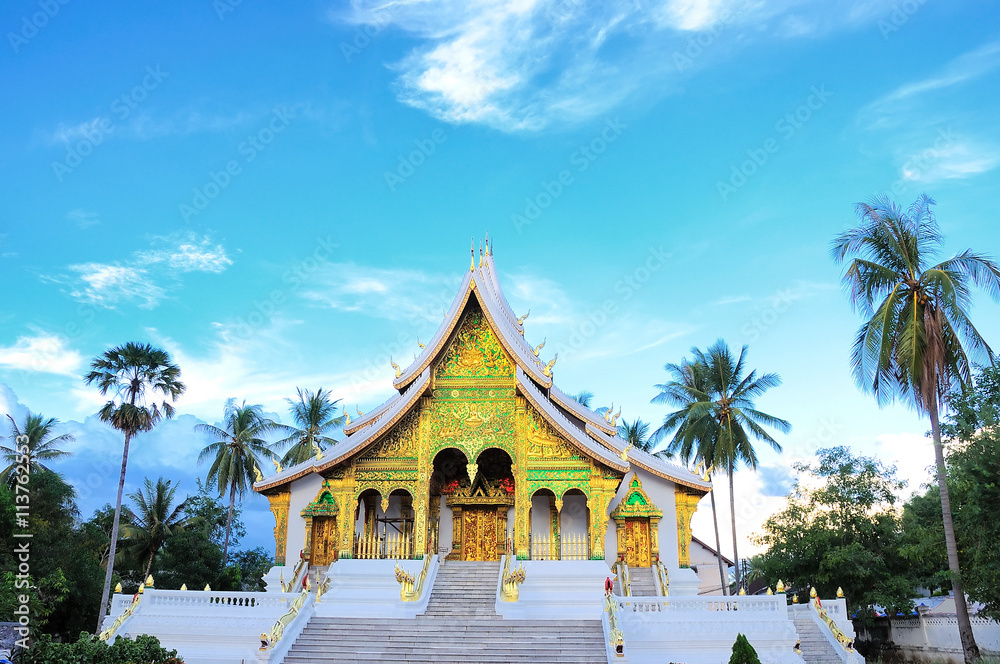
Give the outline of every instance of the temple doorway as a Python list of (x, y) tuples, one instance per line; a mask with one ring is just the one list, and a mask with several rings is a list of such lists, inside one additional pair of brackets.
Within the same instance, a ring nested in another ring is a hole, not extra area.
[(650, 567), (652, 563), (650, 532), (650, 518), (625, 518), (624, 523), (624, 555), (625, 563), (630, 567)]
[(435, 459), (435, 475), (439, 476), (439, 490), (452, 514), (452, 546), (447, 558), (451, 560), (486, 561), (499, 560), (506, 549), (508, 511), (514, 503), (514, 488), (511, 457), (503, 450), (490, 448), (481, 452), (474, 463), (465, 463), (465, 455), (454, 449), (443, 450)]

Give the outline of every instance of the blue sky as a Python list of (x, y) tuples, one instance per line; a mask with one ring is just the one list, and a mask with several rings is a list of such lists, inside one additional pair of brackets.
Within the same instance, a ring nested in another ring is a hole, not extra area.
[[(161, 474), (194, 489), (199, 421), (217, 422), (228, 396), (247, 400), (288, 421), (285, 399), (298, 387), (328, 387), (352, 408), (370, 409), (390, 394), (389, 356), (407, 361), (436, 327), (469, 260), (470, 239), (490, 234), (506, 294), (518, 312), (531, 311), (525, 336), (559, 356), (555, 381), (567, 391), (591, 390), (600, 405), (620, 404), (625, 419), (660, 420), (664, 410), (649, 403), (665, 364), (723, 337), (732, 345), (749, 344), (751, 365), (785, 379), (760, 405), (794, 424), (781, 455), (765, 452), (760, 473), (737, 473), (740, 527), (747, 535), (782, 502), (794, 460), (809, 457), (818, 446), (843, 443), (896, 464), (916, 489), (933, 459), (922, 421), (902, 406), (880, 410), (856, 390), (849, 372), (848, 349), (858, 322), (839, 289), (840, 269), (827, 257), (831, 237), (854, 222), (853, 204), (885, 191), (907, 204), (924, 191), (935, 197), (949, 252), (968, 247), (996, 253), (1000, 152), (1000, 35), (997, 9), (991, 2), (683, 0), (642, 3), (565, 0), (267, 4), (250, 0), (162, 4), (50, 2), (7, 2), (0, 14), (5, 123), (0, 158), (0, 411), (20, 417), (27, 408), (60, 418), (76, 436), (75, 457), (57, 466), (78, 487), (85, 515), (114, 497), (120, 438), (93, 418), (101, 399), (80, 380), (90, 358), (125, 340), (151, 341), (171, 351), (189, 388), (178, 404), (179, 417), (136, 442), (127, 488)], [(271, 546), (271, 518), (262, 498), (247, 501), (248, 544)], [(979, 293), (973, 313), (986, 339), (998, 346), (1000, 308)], [(696, 534), (709, 540), (708, 504), (696, 515)]]

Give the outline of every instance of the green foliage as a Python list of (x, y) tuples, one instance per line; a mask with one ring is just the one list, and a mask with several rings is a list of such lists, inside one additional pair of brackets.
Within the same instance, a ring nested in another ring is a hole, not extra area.
[(877, 603), (892, 612), (913, 610), (910, 599), (913, 589), (907, 562), (900, 554), (901, 530), (894, 492), (903, 488), (904, 483), (896, 479), (896, 469), (870, 457), (852, 455), (848, 447), (836, 447), (817, 451), (818, 463), (794, 465), (800, 475), (790, 493), (786, 507), (769, 518), (763, 526), (763, 532), (755, 536), (755, 542), (767, 549), (756, 562), (759, 574), (771, 584), (782, 578), (791, 593), (797, 589), (801, 594), (814, 586), (822, 597), (833, 597), (838, 587), (843, 587), (851, 610), (858, 609), (859, 617), (871, 617), (871, 607)]
[(273, 566), (274, 562), (269, 553), (262, 546), (254, 549), (239, 552), (233, 556), (240, 571), (241, 584), (240, 591), (265, 591), (266, 587), (261, 577)]
[(154, 486), (148, 477), (144, 481), (144, 489), (129, 495), (135, 509), (126, 508), (126, 517), (121, 526), (124, 547), (120, 549), (122, 557), (129, 557), (144, 567), (143, 578), (150, 574), (156, 556), (167, 541), (192, 524), (192, 518), (183, 516), (185, 503), (174, 504), (177, 486), (161, 477)]
[(16, 664), (132, 664), (140, 662), (144, 664), (179, 664), (183, 661), (177, 656), (177, 651), (164, 649), (155, 637), (147, 635), (139, 635), (133, 640), (123, 637), (118, 637), (111, 646), (88, 633), (81, 633), (79, 639), (73, 643), (54, 643), (49, 635), (43, 635), (34, 641), (32, 647), (22, 652), (16, 660)]
[[(978, 372), (974, 387), (955, 392), (949, 398), (950, 414), (942, 429), (949, 440), (947, 460), (949, 488), (965, 591), (973, 600), (985, 604), (982, 614), (1000, 620), (1000, 520), (996, 516), (996, 508), (1000, 503), (1000, 422), (1000, 368), (986, 367)], [(903, 514), (904, 552), (923, 586), (930, 588), (950, 588), (950, 577), (943, 548), (944, 536), (939, 490), (936, 486), (908, 501)]]
[(755, 650), (743, 633), (739, 633), (733, 645), (732, 652), (729, 664), (760, 664), (760, 660)]
[(289, 435), (276, 443), (276, 447), (290, 446), (281, 461), (284, 466), (289, 467), (307, 461), (316, 455), (316, 446), (322, 451), (337, 442), (332, 433), (343, 425), (346, 418), (344, 414), (337, 416), (337, 405), (340, 400), (333, 400), (330, 391), (320, 388), (314, 393), (310, 390), (297, 388), (297, 400), (287, 399), (293, 419), (298, 428), (285, 426), (277, 427)]
[(50, 469), (41, 461), (50, 461), (70, 456), (70, 452), (59, 449), (59, 445), (75, 441), (71, 434), (52, 435), (59, 420), (28, 412), (22, 424), (18, 425), (8, 413), (7, 417), (10, 426), (9, 447), (0, 445), (0, 453), (9, 465), (0, 473), (0, 482), (11, 486), (17, 477), (17, 467), (22, 466), (29, 467), (34, 472)]

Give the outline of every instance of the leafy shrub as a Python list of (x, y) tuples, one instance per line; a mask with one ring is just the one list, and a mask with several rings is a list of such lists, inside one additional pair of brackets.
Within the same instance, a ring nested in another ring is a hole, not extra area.
[(29, 649), (21, 652), (16, 660), (17, 664), (182, 664), (176, 650), (167, 650), (162, 647), (156, 637), (148, 635), (139, 635), (134, 640), (119, 636), (111, 646), (88, 633), (82, 633), (76, 643), (54, 643), (49, 635), (40, 635)]

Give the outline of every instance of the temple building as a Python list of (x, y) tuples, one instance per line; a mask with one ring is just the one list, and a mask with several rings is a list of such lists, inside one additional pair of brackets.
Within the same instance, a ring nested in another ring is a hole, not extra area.
[(302, 559), (315, 569), (342, 558), (421, 558), (437, 552), (443, 560), (496, 561), (509, 549), (520, 560), (624, 560), (632, 568), (653, 567), (659, 560), (668, 571), (690, 566), (691, 518), (711, 482), (630, 446), (617, 435), (617, 414), (589, 410), (555, 386), (555, 359), (539, 359), (544, 343), (534, 346), (525, 339), (524, 316), (515, 316), (501, 289), (490, 246), (470, 266), (440, 328), (408, 368), (395, 367), (394, 395), (375, 409), (344, 425), (345, 438), (308, 461), (258, 481), (253, 488), (268, 498), (275, 520), (276, 563), (292, 566)]

